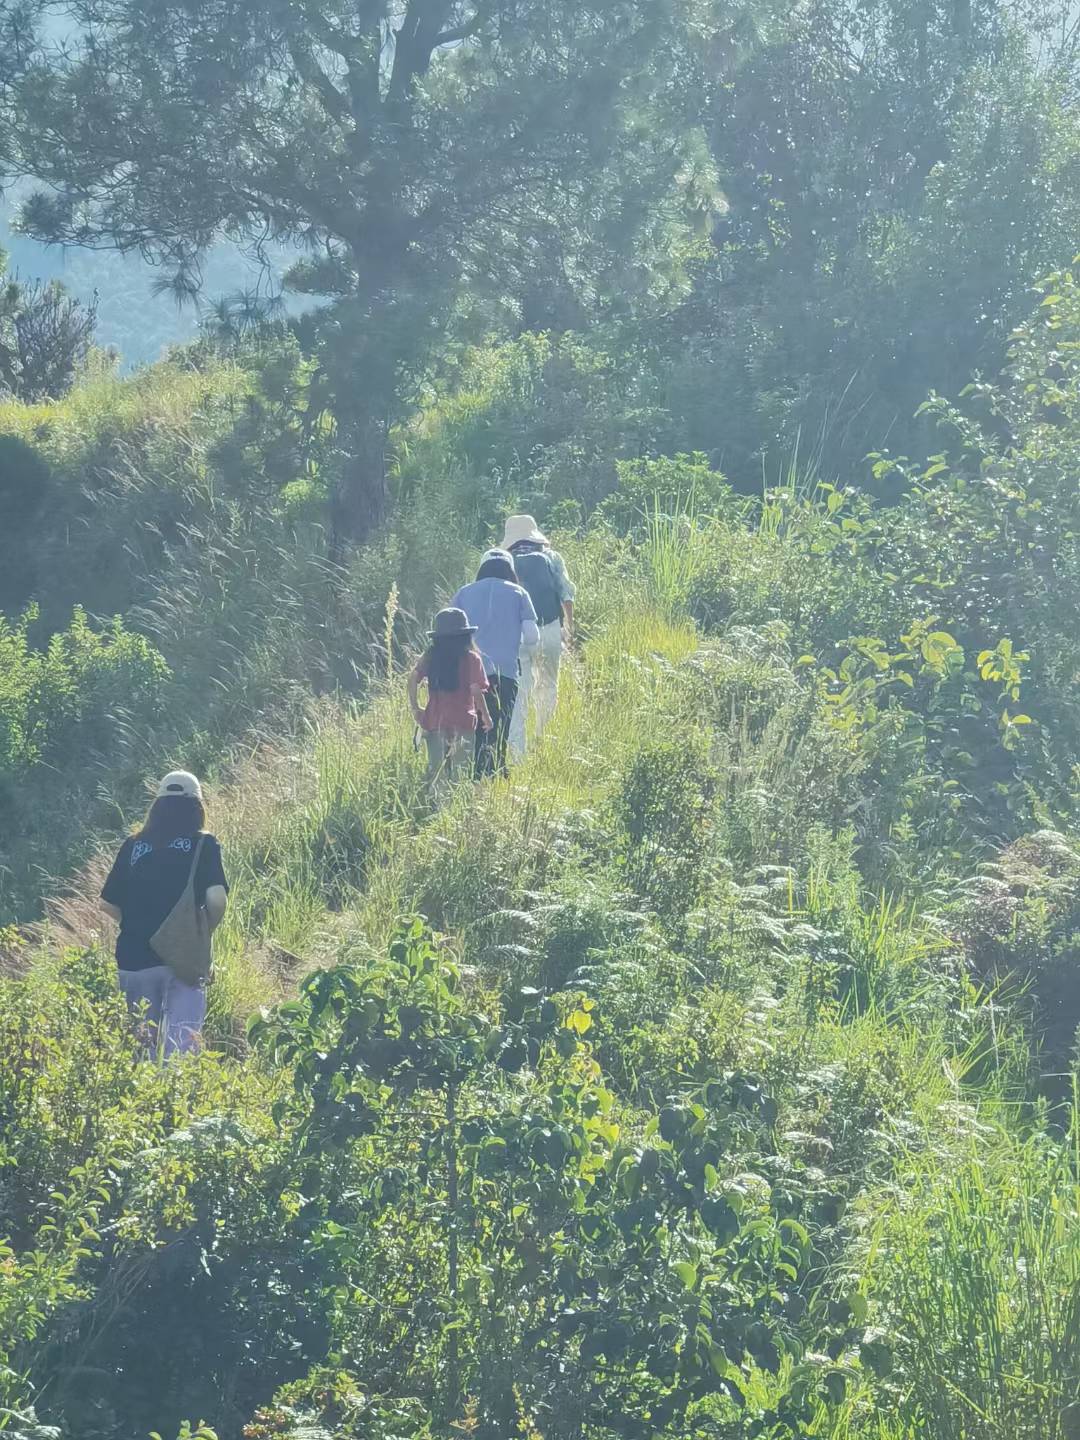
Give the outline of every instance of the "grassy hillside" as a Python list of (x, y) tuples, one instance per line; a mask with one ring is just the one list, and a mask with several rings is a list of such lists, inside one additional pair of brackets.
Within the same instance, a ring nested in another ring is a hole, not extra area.
[[(204, 1417), (225, 1434), (428, 1435), (458, 1422), (485, 1435), (727, 1434), (1068, 1435), (1077, 1367), (1078, 1197), (1070, 1112), (1047, 1113), (1017, 996), (986, 981), (985, 946), (1007, 908), (1010, 953), (1072, 894), (1080, 858), (1063, 838), (1040, 835), (1007, 853), (989, 907), (972, 880), (876, 892), (859, 872), (881, 864), (858, 837), (868, 766), (824, 702), (803, 685), (784, 627), (737, 625), (707, 637), (669, 600), (660, 544), (628, 550), (601, 534), (567, 550), (583, 585), (584, 651), (571, 668), (555, 732), (509, 785), (464, 790), (440, 813), (426, 809), (397, 680), (356, 715), (326, 708), (305, 739), (254, 754), (215, 803), (235, 888), (214, 990), (213, 1055), (157, 1072), (135, 1062), (86, 906), (66, 907), (71, 947), (15, 954), (2, 994), (4, 1225), (11, 1237), (2, 1298), (10, 1405), (37, 1395), (40, 1417), (82, 1435), (128, 1435)], [(300, 996), (244, 1040), (245, 1017), (300, 983)], [(399, 916), (420, 913), (445, 937), (395, 940)], [(456, 1276), (448, 1273), (447, 1226), (457, 1238)]]
[[(39, 524), (71, 591), (42, 597), (62, 627), (69, 603), (100, 592), (124, 618), (111, 630), (78, 619), (45, 654), (4, 632), (19, 683), (2, 690), (8, 795), (70, 805), (71, 854), (137, 811), (141, 779), (157, 765), (220, 753), (210, 807), (234, 887), (211, 997), (210, 1053), (159, 1069), (140, 1063), (120, 1011), (92, 859), (39, 932), (0, 931), (0, 1428), (27, 1440), (172, 1435), (203, 1420), (222, 1437), (658, 1437), (1073, 1440), (1080, 1369), (1080, 1197), (1074, 1055), (1080, 855), (1075, 829), (1075, 489), (1080, 301), (1066, 274), (1015, 341), (1010, 377), (960, 410), (933, 402), (947, 449), (920, 464), (877, 456), (878, 482), (898, 486), (890, 506), (793, 470), (758, 502), (734, 495), (700, 457), (617, 460), (601, 495), (548, 494), (559, 545), (579, 585), (579, 635), (554, 728), (507, 784), (464, 786), (438, 811), (427, 803), (402, 693), (412, 638), (440, 597), (473, 563), (502, 495), (474, 507), (483, 415), (508, 417), (500, 356), (490, 385), (440, 397), (399, 441), (400, 526), (346, 570), (330, 570), (299, 492), (252, 504), (227, 482), (257, 462), (236, 439), (255, 433), (266, 456), (293, 423), (261, 360), (102, 380), (46, 414), (7, 416), (97, 543), (140, 556), (130, 575), (83, 553), (54, 508)], [(78, 772), (90, 754), (97, 774), (128, 773), (104, 824)], [(28, 888), (35, 848), (66, 832), (57, 817), (11, 831)], [(100, 703), (60, 711), (66, 731), (41, 727), (91, 677)], [(117, 684), (147, 687), (135, 722), (109, 702)], [(350, 689), (329, 662), (352, 643), (358, 660)]]
[[(470, 552), (468, 541), (430, 521), (404, 518), (394, 535), (345, 564), (331, 561), (319, 515), (338, 457), (326, 435), (301, 440), (297, 404), (311, 377), (293, 342), (278, 339), (231, 356), (197, 348), (129, 379), (96, 372), (60, 401), (34, 406), (0, 402), (0, 496), (6, 517), (0, 539), (0, 649), (0, 802), (11, 819), (0, 842), (0, 924), (34, 918), (43, 892), (87, 858), (102, 831), (116, 831), (135, 818), (145, 804), (145, 778), (180, 753), (201, 773), (227, 767), (229, 754), (296, 727), (313, 696), (363, 692), (373, 667), (385, 674), (386, 604), (393, 583), (399, 588), (392, 644), (426, 627), (434, 585), (455, 588)], [(59, 647), (48, 675), (33, 660)], [(115, 616), (120, 616), (120, 649), (114, 647)]]
[[(313, 1364), (324, 1368), (254, 1419), (271, 1433), (297, 1433), (309, 1409), (330, 1434), (368, 1434), (358, 1388), (395, 1418), (387, 1434), (423, 1434), (472, 1415), (482, 1433), (501, 1434), (520, 1408), (541, 1435), (609, 1432), (614, 1414), (647, 1417), (672, 1393), (680, 1399), (662, 1434), (736, 1433), (756, 1419), (773, 1432), (982, 1434), (970, 1417), (1064, 1437), (1076, 1360), (1077, 1199), (1071, 1142), (1049, 1130), (1033, 1095), (1027, 1043), (1005, 999), (975, 984), (959, 924), (863, 890), (843, 818), (858, 799), (852, 764), (819, 712), (801, 702), (791, 668), (760, 633), (708, 643), (631, 594), (600, 617), (565, 697), (556, 733), (512, 785), (464, 792), (443, 813), (427, 815), (396, 696), (356, 719), (331, 715), (303, 747), (251, 761), (218, 809), (237, 892), (215, 992), (215, 1038), (224, 1053), (158, 1072), (134, 1063), (102, 960), (74, 948), (4, 985), (5, 1223), (14, 1238), (4, 1297), (14, 1396), (36, 1385), (43, 1413), (82, 1434), (128, 1434), (205, 1416), (230, 1435)], [(407, 1055), (380, 1074), (374, 1040), (356, 1028), (362, 992), (424, 1009), (423, 973), (378, 969), (399, 915), (422, 911), (444, 932), (438, 964), (459, 977), (436, 1006), (440, 1019), (475, 1010), (493, 1058), (460, 1080), (459, 1280), (450, 1296), (443, 1239), (448, 1218), (440, 1086), (426, 1071), (415, 1091)], [(348, 967), (314, 976), (254, 1054), (245, 1054), (236, 1022), (255, 1003), (325, 963)], [(536, 1057), (516, 1053), (515, 1016), (540, 1023), (541, 994), (554, 993), (558, 1018)], [(351, 985), (303, 1039), (329, 975)], [(349, 1077), (340, 1093), (318, 1093), (318, 1074)], [(515, 1124), (512, 1157), (485, 1147)], [(615, 1224), (604, 1242), (584, 1222)]]
[[(1080, 1440), (1080, 256), (1080, 25), (1074, 0), (840, 0), (751, 8), (718, 0), (287, 0), (94, 0), (93, 5), (0, 4), (0, 189), (21, 201), (0, 308), (0, 1440)], [(407, 704), (408, 677), (432, 621), (515, 511), (552, 535), (579, 589), (556, 720), (511, 776), (431, 799)], [(142, 1054), (120, 994), (100, 883), (164, 771), (200, 774), (231, 885), (201, 1050), (157, 1065)], [(98, 292), (101, 351), (61, 289), (13, 282), (40, 241), (79, 293)], [(198, 325), (136, 300), (150, 280)]]

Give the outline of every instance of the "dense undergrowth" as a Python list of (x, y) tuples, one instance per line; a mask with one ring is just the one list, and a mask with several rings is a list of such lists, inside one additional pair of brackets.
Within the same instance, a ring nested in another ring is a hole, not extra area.
[[(13, 915), (59, 830), (29, 810), (46, 795), (72, 816), (69, 857), (134, 810), (146, 772), (166, 756), (202, 764), (214, 735), (232, 741), (212, 802), (234, 889), (212, 990), (211, 1053), (160, 1069), (139, 1062), (116, 999), (92, 861), (41, 932), (4, 931), (0, 1024), (0, 1427), (14, 1436), (114, 1440), (205, 1420), (223, 1437), (667, 1437), (1074, 1437), (1080, 1381), (1080, 1195), (1074, 1061), (1080, 850), (1075, 837), (1077, 293), (1065, 274), (1015, 344), (1011, 379), (957, 411), (935, 401), (944, 453), (921, 464), (879, 457), (879, 482), (899, 475), (895, 505), (794, 476), (758, 502), (734, 495), (700, 457), (623, 460), (603, 494), (540, 493), (579, 588), (579, 637), (554, 726), (509, 783), (462, 790), (433, 812), (404, 715), (402, 668), (417, 625), (466, 569), (508, 492), (478, 485), (477, 397), (439, 400), (400, 442), (400, 526), (344, 574), (326, 563), (306, 506), (334, 456), (253, 506), (238, 476), (291, 427), (287, 386), (305, 382), (299, 361), (190, 359), (181, 388), (168, 368), (10, 421), (62, 490), (72, 443), (83, 475), (100, 445), (98, 480), (41, 522), (64, 575), (48, 623), (62, 633), (75, 602), (124, 619), (41, 654), (15, 630), (2, 700), (4, 783), (29, 833)], [(42, 695), (99, 693), (76, 680), (122, 659), (154, 684), (127, 721), (108, 702), (64, 710)], [(65, 766), (71, 751), (98, 776), (128, 770), (105, 795)], [(87, 556), (69, 539), (73, 522), (116, 549)], [(99, 418), (64, 438), (80, 404)]]
[[(851, 759), (765, 638), (744, 633), (704, 642), (684, 620), (661, 618), (644, 595), (592, 617), (593, 633), (568, 685), (555, 733), (510, 785), (464, 793), (429, 815), (393, 693), (354, 718), (329, 713), (304, 745), (251, 759), (219, 813), (237, 891), (215, 992), (214, 1055), (158, 1071), (136, 1062), (102, 951), (71, 948), (4, 985), (5, 1309), (10, 1396), (82, 1435), (129, 1434), (205, 1416), (225, 1433), (426, 1435), (458, 1421), (498, 1436), (525, 1422), (538, 1434), (982, 1433), (1038, 1415), (1030, 1432), (1065, 1436), (1076, 1367), (1077, 1198), (1073, 1151), (1034, 1099), (1027, 1038), (1007, 1001), (975, 983), (960, 926), (918, 902), (870, 898), (856, 869), (850, 815), (860, 792)], [(258, 998), (285, 992), (316, 963), (297, 1000), (257, 1023), (246, 1053), (239, 1023)], [(445, 936), (434, 946), (421, 925), (398, 933), (394, 915), (424, 912)], [(819, 771), (808, 794), (806, 748), (817, 734)]]

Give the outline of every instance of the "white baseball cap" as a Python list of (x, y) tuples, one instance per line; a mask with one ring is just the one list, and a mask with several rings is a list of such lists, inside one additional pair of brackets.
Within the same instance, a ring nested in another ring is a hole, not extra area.
[(167, 798), (173, 796), (181, 796), (202, 800), (202, 792), (200, 783), (196, 776), (187, 771), (172, 771), (161, 780), (157, 790), (157, 798)]

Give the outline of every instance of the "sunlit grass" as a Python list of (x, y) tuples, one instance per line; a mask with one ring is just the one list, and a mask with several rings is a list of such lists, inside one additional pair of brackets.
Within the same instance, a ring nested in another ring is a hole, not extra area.
[(107, 437), (131, 431), (136, 425), (163, 430), (179, 430), (199, 421), (207, 407), (236, 404), (252, 391), (252, 374), (231, 362), (220, 361), (211, 368), (198, 370), (167, 362), (125, 377), (111, 371), (92, 373), (60, 400), (27, 405), (14, 400), (0, 401), (0, 433), (16, 435), (31, 442), (52, 461), (68, 462), (91, 451)]
[(328, 708), (303, 740), (288, 749), (260, 752), (241, 768), (222, 810), (220, 832), (230, 858), (234, 898), (217, 946), (222, 978), (216, 1011), (248, 1010), (270, 979), (263, 958), (268, 950), (286, 951), (307, 965), (323, 961), (339, 946), (381, 948), (400, 914), (435, 908), (462, 921), (459, 942), (467, 949), (470, 901), (482, 907), (489, 843), (527, 870), (532, 855), (549, 847), (553, 830), (566, 814), (598, 804), (619, 767), (678, 698), (674, 668), (693, 653), (698, 643), (692, 627), (641, 610), (618, 618), (563, 665), (559, 708), (548, 731), (508, 781), (477, 785), (467, 780), (441, 810), (433, 811), (424, 790), (422, 752), (415, 748), (401, 678), (385, 687), (360, 714)]
[(1057, 1144), (1038, 1132), (1027, 1138), (987, 1124), (976, 1112), (966, 1113), (962, 1152), (950, 1166), (932, 1148), (906, 1158), (890, 1203), (876, 1223), (869, 1274), (885, 1320), (900, 1339), (900, 1359), (913, 1410), (917, 1406), (935, 1440), (994, 1434), (1023, 1434), (1061, 1440), (1071, 1436), (1080, 1367), (1080, 1171), (1077, 1167), (1075, 1110), (1070, 1143)]
[[(1080, 1194), (1076, 1149), (1049, 1136), (1036, 1108), (1024, 1102), (1028, 1043), (999, 998), (957, 978), (953, 943), (926, 911), (930, 896), (865, 894), (847, 832), (808, 821), (828, 766), (842, 776), (846, 760), (800, 719), (801, 695), (767, 637), (706, 643), (672, 600), (683, 573), (665, 538), (638, 559), (584, 539), (574, 552), (575, 574), (583, 578), (581, 645), (564, 664), (557, 716), (508, 781), (461, 784), (442, 806), (431, 805), (399, 672), (379, 679), (363, 709), (330, 702), (311, 709), (306, 729), (290, 742), (263, 746), (235, 766), (210, 818), (228, 853), (233, 900), (218, 941), (209, 1038), (216, 1047), (242, 1054), (244, 1023), (253, 1010), (290, 994), (306, 970), (347, 960), (362, 964), (383, 952), (399, 915), (426, 914), (490, 1000), (509, 977), (496, 937), (500, 916), (529, 908), (559, 885), (557, 845), (569, 826), (602, 819), (637, 754), (659, 739), (706, 732), (715, 788), (714, 913), (647, 1017), (628, 1012), (605, 1041), (623, 1053), (618, 1075), (630, 1105), (661, 1079), (691, 1084), (695, 1067), (718, 1062), (763, 1074), (780, 1107), (776, 1147), (809, 1147), (820, 1182), (852, 1201), (853, 1223), (829, 1263), (850, 1273), (889, 1336), (899, 1335), (904, 1388), (886, 1405), (864, 1376), (838, 1407), (819, 1409), (808, 1433), (839, 1440), (972, 1440), (1013, 1431), (1036, 1440), (1073, 1440), (1063, 1417), (1080, 1375)], [(786, 1358), (778, 1380), (753, 1371), (747, 1398), (765, 1407), (781, 1391), (795, 1360)], [(618, 976), (656, 961), (645, 951), (602, 957)]]

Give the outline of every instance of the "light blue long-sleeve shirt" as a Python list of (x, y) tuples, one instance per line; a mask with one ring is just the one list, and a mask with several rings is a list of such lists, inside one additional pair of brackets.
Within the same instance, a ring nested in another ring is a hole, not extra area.
[(516, 678), (519, 670), (519, 654), (521, 647), (532, 648), (538, 643), (539, 636), (536, 613), (530, 597), (522, 587), (504, 579), (488, 578), (467, 584), (456, 593), (450, 604), (465, 611), (471, 625), (477, 626), (476, 644), (482, 656), (487, 673)]

